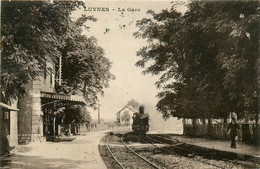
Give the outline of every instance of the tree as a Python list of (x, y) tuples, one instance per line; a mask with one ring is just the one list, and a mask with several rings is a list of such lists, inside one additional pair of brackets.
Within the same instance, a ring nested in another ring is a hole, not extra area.
[[(103, 88), (108, 86), (108, 82), (110, 79), (114, 79), (114, 76), (110, 73), (111, 63), (105, 56), (104, 58), (104, 52), (102, 48), (97, 45), (96, 39), (92, 37), (88, 39), (85, 35), (75, 34), (71, 39), (67, 39), (64, 47), (60, 49), (62, 53), (63, 62), (62, 67), (63, 69), (62, 74), (63, 80), (63, 84), (67, 89), (66, 93), (82, 93), (85, 98), (90, 106), (95, 108), (97, 103), (97, 94), (99, 93), (103, 94)], [(74, 44), (72, 40), (76, 42)]]
[(87, 107), (79, 105), (71, 104), (66, 104), (65, 107), (64, 111), (61, 114), (61, 115), (63, 119), (63, 123), (66, 124), (70, 124), (74, 123), (76, 124), (85, 122), (89, 123), (91, 121), (90, 114), (86, 108)]
[(162, 88), (162, 92), (158, 93), (159, 101), (157, 105), (158, 110), (162, 112), (165, 119), (171, 115), (179, 117), (199, 118), (204, 117), (227, 117), (229, 112), (236, 111), (241, 118), (248, 112), (254, 114), (258, 111), (256, 106), (259, 95), (257, 87), (257, 66), (259, 63), (258, 55), (259, 29), (259, 3), (255, 1), (231, 2), (199, 2), (195, 1), (188, 4), (188, 10), (183, 14), (179, 12), (173, 7), (169, 10), (163, 10), (157, 14), (152, 11), (147, 11), (153, 18), (145, 18), (137, 22), (140, 31), (133, 35), (138, 38), (146, 38), (149, 44), (141, 49), (136, 55), (143, 57), (135, 65), (145, 68), (144, 73), (150, 73), (154, 75), (162, 74), (159, 81), (156, 84), (158, 88)]
[(129, 106), (133, 107), (134, 109), (138, 109), (138, 108), (140, 104), (135, 100), (133, 99), (129, 101), (126, 106), (128, 107)]
[(71, 13), (78, 8), (85, 5), (81, 2), (58, 2), (50, 3), (45, 1), (31, 2), (17, 2), (13, 1), (9, 2), (6, 1), (1, 3), (1, 33), (2, 37), (1, 42), (1, 83), (2, 101), (6, 102), (10, 102), (11, 99), (16, 99), (26, 93), (25, 92), (24, 85), (36, 78), (44, 71), (44, 63), (47, 57), (56, 57), (61, 55), (58, 50), (59, 45), (60, 47), (59, 39), (63, 37), (68, 27)]

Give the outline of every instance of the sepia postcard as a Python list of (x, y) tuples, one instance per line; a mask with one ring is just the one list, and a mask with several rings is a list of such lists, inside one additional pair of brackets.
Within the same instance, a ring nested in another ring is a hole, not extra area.
[(91, 0), (75, 1), (38, 0), (34, 1), (12, 0), (1, 0), (1, 7), (0, 112), (0, 168), (12, 168), (41, 169), (49, 168), (60, 169), (80, 168), (84, 169), (151, 168), (230, 168), (260, 168), (259, 86), (260, 82), (259, 34), (260, 6), (259, 1), (164, 0), (100, 1)]

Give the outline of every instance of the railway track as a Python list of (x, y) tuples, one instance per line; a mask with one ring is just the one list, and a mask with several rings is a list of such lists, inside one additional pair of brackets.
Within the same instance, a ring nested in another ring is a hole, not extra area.
[(120, 168), (124, 169), (123, 165), (121, 164), (112, 152), (110, 146), (109, 145), (109, 141), (111, 137), (109, 134), (107, 141), (106, 142), (106, 146), (110, 154), (119, 166)]
[[(109, 136), (106, 142), (106, 146), (109, 152), (113, 158), (116, 162), (119, 167), (123, 169), (128, 168), (133, 168), (133, 166), (139, 166), (143, 168), (152, 168), (159, 169), (160, 167), (145, 158), (137, 153), (126, 144), (123, 139), (125, 135), (125, 134), (121, 136), (120, 140), (122, 144), (123, 144), (126, 151), (124, 151), (123, 152), (122, 147), (118, 148), (113, 147), (109, 145), (109, 141), (111, 137), (112, 136)], [(112, 150), (113, 149), (115, 150)]]
[[(166, 144), (168, 144), (170, 146), (175, 148), (176, 149), (177, 149), (188, 152), (189, 153), (193, 155), (188, 157), (193, 157), (198, 155), (197, 152), (196, 152), (193, 150), (181, 147), (178, 146), (185, 143), (182, 143), (180, 142), (176, 139), (171, 139), (166, 137), (160, 136), (157, 135), (157, 136), (154, 137), (159, 137), (161, 139), (163, 139), (167, 141), (171, 142), (171, 144), (166, 143)], [(246, 166), (246, 168), (255, 168), (256, 166), (251, 164), (247, 164), (247, 163), (243, 161), (243, 162), (235, 160), (221, 159), (220, 161), (231, 163), (235, 165), (239, 165)], [(201, 162), (202, 162), (206, 164), (214, 166), (219, 168), (223, 168), (223, 169), (227, 167), (224, 167), (209, 163), (206, 161), (202, 159), (193, 159)], [(147, 138), (160, 143), (165, 144), (165, 143), (165, 142), (163, 142), (157, 139), (152, 138), (148, 136), (146, 136)], [(171, 152), (173, 152), (168, 149), (166, 150)], [(260, 167), (259, 164), (257, 168)]]
[[(212, 164), (208, 162), (205, 161), (205, 160), (194, 158), (192, 158), (190, 157), (194, 157), (195, 156), (195, 152), (184, 148), (180, 147), (176, 145), (174, 145), (180, 143), (178, 140), (171, 140), (176, 143), (174, 144), (169, 144), (163, 142), (156, 139), (152, 138), (148, 136), (145, 137), (147, 138), (154, 141), (164, 144), (166, 144), (171, 147), (174, 147), (175, 149), (179, 149), (178, 150), (187, 152), (187, 154), (191, 154), (191, 156), (185, 156), (190, 158), (191, 158), (191, 159), (197, 161), (201, 162), (208, 165), (219, 168), (225, 169), (226, 168), (218, 165)], [(154, 146), (159, 148), (172, 154), (179, 155), (181, 154), (175, 153), (175, 151), (171, 149), (167, 149), (159, 147), (152, 143), (148, 142), (147, 143), (154, 145)]]
[[(188, 168), (193, 169), (194, 166), (198, 166), (200, 168), (234, 168), (259, 168), (252, 162), (246, 162), (238, 160), (219, 159), (214, 153), (212, 157), (210, 152), (202, 152), (191, 149), (184, 143), (180, 142), (176, 139), (171, 138), (158, 135), (148, 136), (138, 136), (132, 133), (127, 133), (123, 135), (119, 134), (109, 136), (106, 141), (106, 147), (116, 163), (112, 162), (113, 164), (117, 166), (116, 168), (177, 168)], [(137, 144), (137, 146), (132, 146), (125, 143), (128, 142), (145, 143), (143, 144)], [(110, 142), (111, 136), (112, 138)]]

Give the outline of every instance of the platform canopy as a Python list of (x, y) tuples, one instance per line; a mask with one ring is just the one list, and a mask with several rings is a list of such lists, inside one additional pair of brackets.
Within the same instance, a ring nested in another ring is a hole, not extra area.
[[(54, 102), (63, 101), (74, 102), (86, 105), (86, 102), (84, 98), (82, 97), (84, 96), (76, 95), (71, 95), (61, 94), (53, 93), (45, 92), (41, 92), (41, 98), (53, 99), (54, 101)], [(43, 105), (46, 105), (52, 103), (52, 102), (48, 102)]]
[(4, 103), (0, 102), (0, 107), (1, 107), (8, 110), (13, 111), (19, 111), (19, 109), (14, 108)]

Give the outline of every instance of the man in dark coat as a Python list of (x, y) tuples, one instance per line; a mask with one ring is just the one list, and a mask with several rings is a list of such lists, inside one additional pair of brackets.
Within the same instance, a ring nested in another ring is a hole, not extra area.
[(232, 118), (232, 120), (230, 124), (228, 126), (228, 133), (231, 137), (231, 148), (236, 148), (236, 145), (235, 138), (238, 134), (239, 126), (236, 122), (236, 119), (234, 118)]

